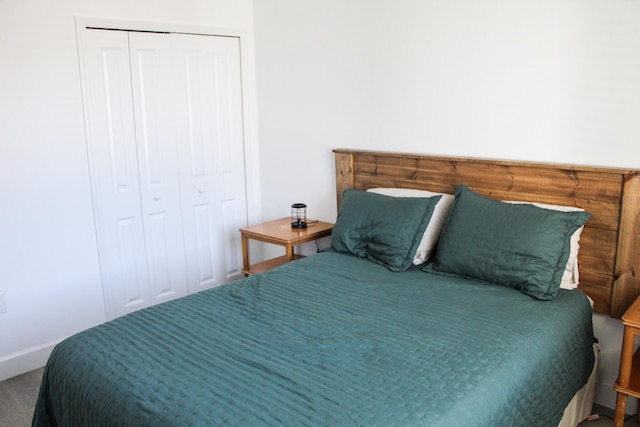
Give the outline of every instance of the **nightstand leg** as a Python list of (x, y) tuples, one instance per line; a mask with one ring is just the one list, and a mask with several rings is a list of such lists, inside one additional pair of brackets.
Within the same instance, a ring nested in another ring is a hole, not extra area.
[(614, 423), (614, 427), (622, 427), (624, 422), (626, 405), (628, 396), (626, 394), (618, 392), (617, 395), (616, 406), (615, 410)]
[[(623, 333), (623, 339), (621, 351), (621, 358), (618, 378), (616, 382), (617, 385), (624, 388), (628, 388), (630, 383), (630, 378), (634, 347), (635, 337), (634, 328), (625, 325)], [(624, 422), (628, 394), (618, 392), (616, 403), (614, 423), (614, 427), (621, 427)]]
[(291, 245), (286, 245), (286, 255), (288, 262), (293, 261), (294, 257), (294, 247)]
[(625, 326), (623, 332), (623, 341), (621, 351), (621, 358), (619, 371), (618, 384), (622, 387), (628, 387), (630, 382), (631, 368), (632, 363), (635, 339), (634, 329), (628, 326)]
[(248, 238), (244, 236), (241, 236), (242, 251), (243, 257), (243, 269), (245, 276), (248, 276), (250, 265), (249, 249), (248, 244)]

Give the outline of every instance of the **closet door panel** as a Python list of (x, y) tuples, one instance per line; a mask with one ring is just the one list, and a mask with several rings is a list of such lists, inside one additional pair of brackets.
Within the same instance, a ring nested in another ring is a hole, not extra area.
[(241, 242), (238, 228), (247, 225), (241, 75), (239, 38), (229, 37), (92, 29), (84, 28), (80, 40), (82, 85), (95, 217), (107, 317), (111, 319), (145, 307), (218, 285), (242, 276)]
[(238, 39), (223, 40), (219, 41), (218, 50), (214, 57), (214, 68), (218, 77), (215, 82), (215, 91), (217, 100), (215, 125), (219, 142), (217, 159), (219, 163), (217, 179), (221, 186), (219, 194), (222, 227), (225, 231), (224, 246), (224, 263), (225, 281), (241, 274), (242, 266), (240, 237), (237, 230), (247, 224), (246, 190), (242, 117), (242, 95), (240, 61), (240, 48)]
[(240, 241), (238, 229), (247, 223), (244, 165), (244, 140), (242, 124), (242, 95), (240, 61), (240, 47), (238, 38), (188, 35), (173, 35), (180, 57), (176, 64), (180, 64), (180, 99), (178, 139), (185, 148), (181, 153), (182, 199), (190, 292), (219, 285), (241, 276)]
[[(217, 204), (215, 198), (219, 190), (215, 177), (217, 173), (213, 159), (212, 146), (218, 145), (218, 141), (208, 121), (216, 101), (211, 95), (215, 76), (212, 72), (211, 59), (207, 57), (207, 38), (194, 37), (177, 37), (176, 42), (181, 54), (180, 63), (185, 64), (182, 73), (184, 117), (181, 121), (180, 138), (184, 143), (185, 150), (181, 159), (185, 237), (187, 251), (189, 286), (191, 292), (220, 285), (224, 282), (218, 262), (222, 257), (221, 234)], [(193, 39), (198, 44), (193, 46)], [(208, 73), (212, 78), (206, 78)]]
[[(116, 259), (108, 260), (112, 263), (104, 276), (112, 290), (112, 294), (116, 297), (112, 302), (112, 306), (109, 310), (111, 314), (110, 318), (116, 317), (146, 307), (150, 305), (150, 297), (147, 277), (143, 269), (146, 262), (144, 248), (141, 248), (140, 242), (142, 235), (142, 229), (139, 218), (131, 217), (127, 218), (123, 217), (115, 220), (116, 229), (115, 238), (118, 250), (113, 255)], [(106, 256), (107, 260), (112, 256)]]
[(113, 318), (150, 305), (143, 220), (140, 196), (134, 121), (133, 116), (128, 39), (125, 31), (87, 30), (84, 39), (82, 60), (83, 92), (86, 114), (86, 130), (95, 218), (102, 278), (105, 289), (105, 304), (108, 318)]
[(145, 236), (150, 285), (154, 304), (188, 294), (182, 223), (180, 192), (180, 174), (178, 166), (178, 146), (176, 138), (175, 87), (176, 79), (175, 54), (169, 34), (131, 32), (129, 36), (131, 59), (131, 73), (136, 134), (141, 197), (145, 228)]

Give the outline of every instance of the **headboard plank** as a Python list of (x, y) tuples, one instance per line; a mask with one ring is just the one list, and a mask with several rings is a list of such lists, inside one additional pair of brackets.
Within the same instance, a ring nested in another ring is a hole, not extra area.
[(336, 166), (336, 187), (343, 190), (336, 192), (337, 200), (337, 207), (341, 205), (344, 189), (351, 188), (355, 188), (354, 179), (353, 156), (336, 154), (335, 158)]
[(613, 288), (613, 292), (611, 308), (611, 315), (615, 317), (621, 317), (629, 306), (634, 301), (638, 294), (638, 279), (636, 275), (640, 266), (640, 229), (640, 218), (638, 214), (640, 210), (640, 175), (627, 176), (624, 185), (624, 191), (626, 195), (622, 202), (620, 230), (620, 235), (618, 243), (618, 254), (615, 270), (615, 282)]
[(496, 160), (350, 150), (334, 150), (336, 157), (336, 179), (338, 206), (340, 206), (343, 191), (348, 188), (364, 190), (374, 187), (393, 187), (425, 189), (452, 194), (459, 184), (464, 184), (480, 194), (500, 200), (532, 201), (551, 204), (578, 206), (592, 213), (592, 217), (587, 223), (581, 237), (579, 259), (581, 288), (595, 301), (594, 310), (620, 317), (640, 292), (640, 281), (634, 276), (640, 264), (640, 239), (635, 232), (640, 226), (640, 176), (638, 171), (596, 167)]
[(379, 178), (386, 177), (436, 184), (462, 182), (468, 183), (469, 187), (481, 188), (492, 191), (499, 191), (559, 195), (568, 197), (581, 195), (586, 198), (591, 199), (595, 197), (599, 200), (606, 200), (618, 204), (622, 178), (621, 174), (599, 173), (562, 168), (556, 169), (529, 164), (524, 166), (499, 164), (494, 165), (487, 161), (471, 160), (466, 159), (453, 162), (441, 162), (399, 158), (381, 159), (370, 156), (360, 159), (355, 166), (356, 179), (367, 176)]

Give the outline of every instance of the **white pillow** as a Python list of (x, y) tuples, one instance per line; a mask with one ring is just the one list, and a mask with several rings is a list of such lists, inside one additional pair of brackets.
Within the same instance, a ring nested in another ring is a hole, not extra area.
[(435, 207), (432, 216), (420, 242), (413, 260), (413, 265), (418, 265), (427, 261), (432, 254), (436, 245), (447, 218), (454, 199), (454, 195), (433, 192), (425, 190), (394, 188), (372, 188), (367, 191), (394, 197), (408, 197), (427, 198), (441, 195), (442, 197)]
[[(570, 241), (570, 254), (561, 281), (560, 288), (570, 290), (578, 287), (579, 280), (578, 261), (579, 241), (583, 227), (581, 227), (572, 234)], [(538, 207), (546, 209), (566, 212), (577, 211), (584, 211), (583, 209), (570, 206), (552, 205), (543, 203), (520, 201), (506, 201), (507, 203), (520, 204), (531, 204)]]

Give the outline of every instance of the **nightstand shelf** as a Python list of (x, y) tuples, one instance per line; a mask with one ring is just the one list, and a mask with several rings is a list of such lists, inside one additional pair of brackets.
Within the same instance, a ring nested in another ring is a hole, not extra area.
[[(278, 257), (274, 258), (258, 263), (251, 265), (249, 269), (246, 268), (242, 271), (245, 275), (262, 273), (282, 265), (291, 261), (285, 255)], [(304, 258), (304, 256), (297, 254), (293, 254), (293, 260)]]
[[(243, 262), (243, 273), (247, 275), (264, 272), (296, 259), (303, 258), (303, 256), (294, 253), (294, 247), (304, 243), (310, 242), (331, 235), (333, 224), (320, 221), (316, 222), (304, 229), (292, 229), (290, 218), (286, 217), (280, 219), (246, 227), (240, 228), (242, 240)], [(282, 256), (251, 265), (249, 253), (249, 239), (251, 239), (273, 244), (284, 246), (286, 254)]]
[[(614, 387), (618, 393), (616, 403), (614, 426), (621, 427), (624, 422), (626, 405), (628, 396), (640, 398), (640, 349), (634, 353), (635, 341), (636, 336), (640, 334), (640, 298), (638, 298), (625, 313), (622, 317), (624, 329), (619, 375)], [(638, 417), (640, 421), (640, 413)]]

